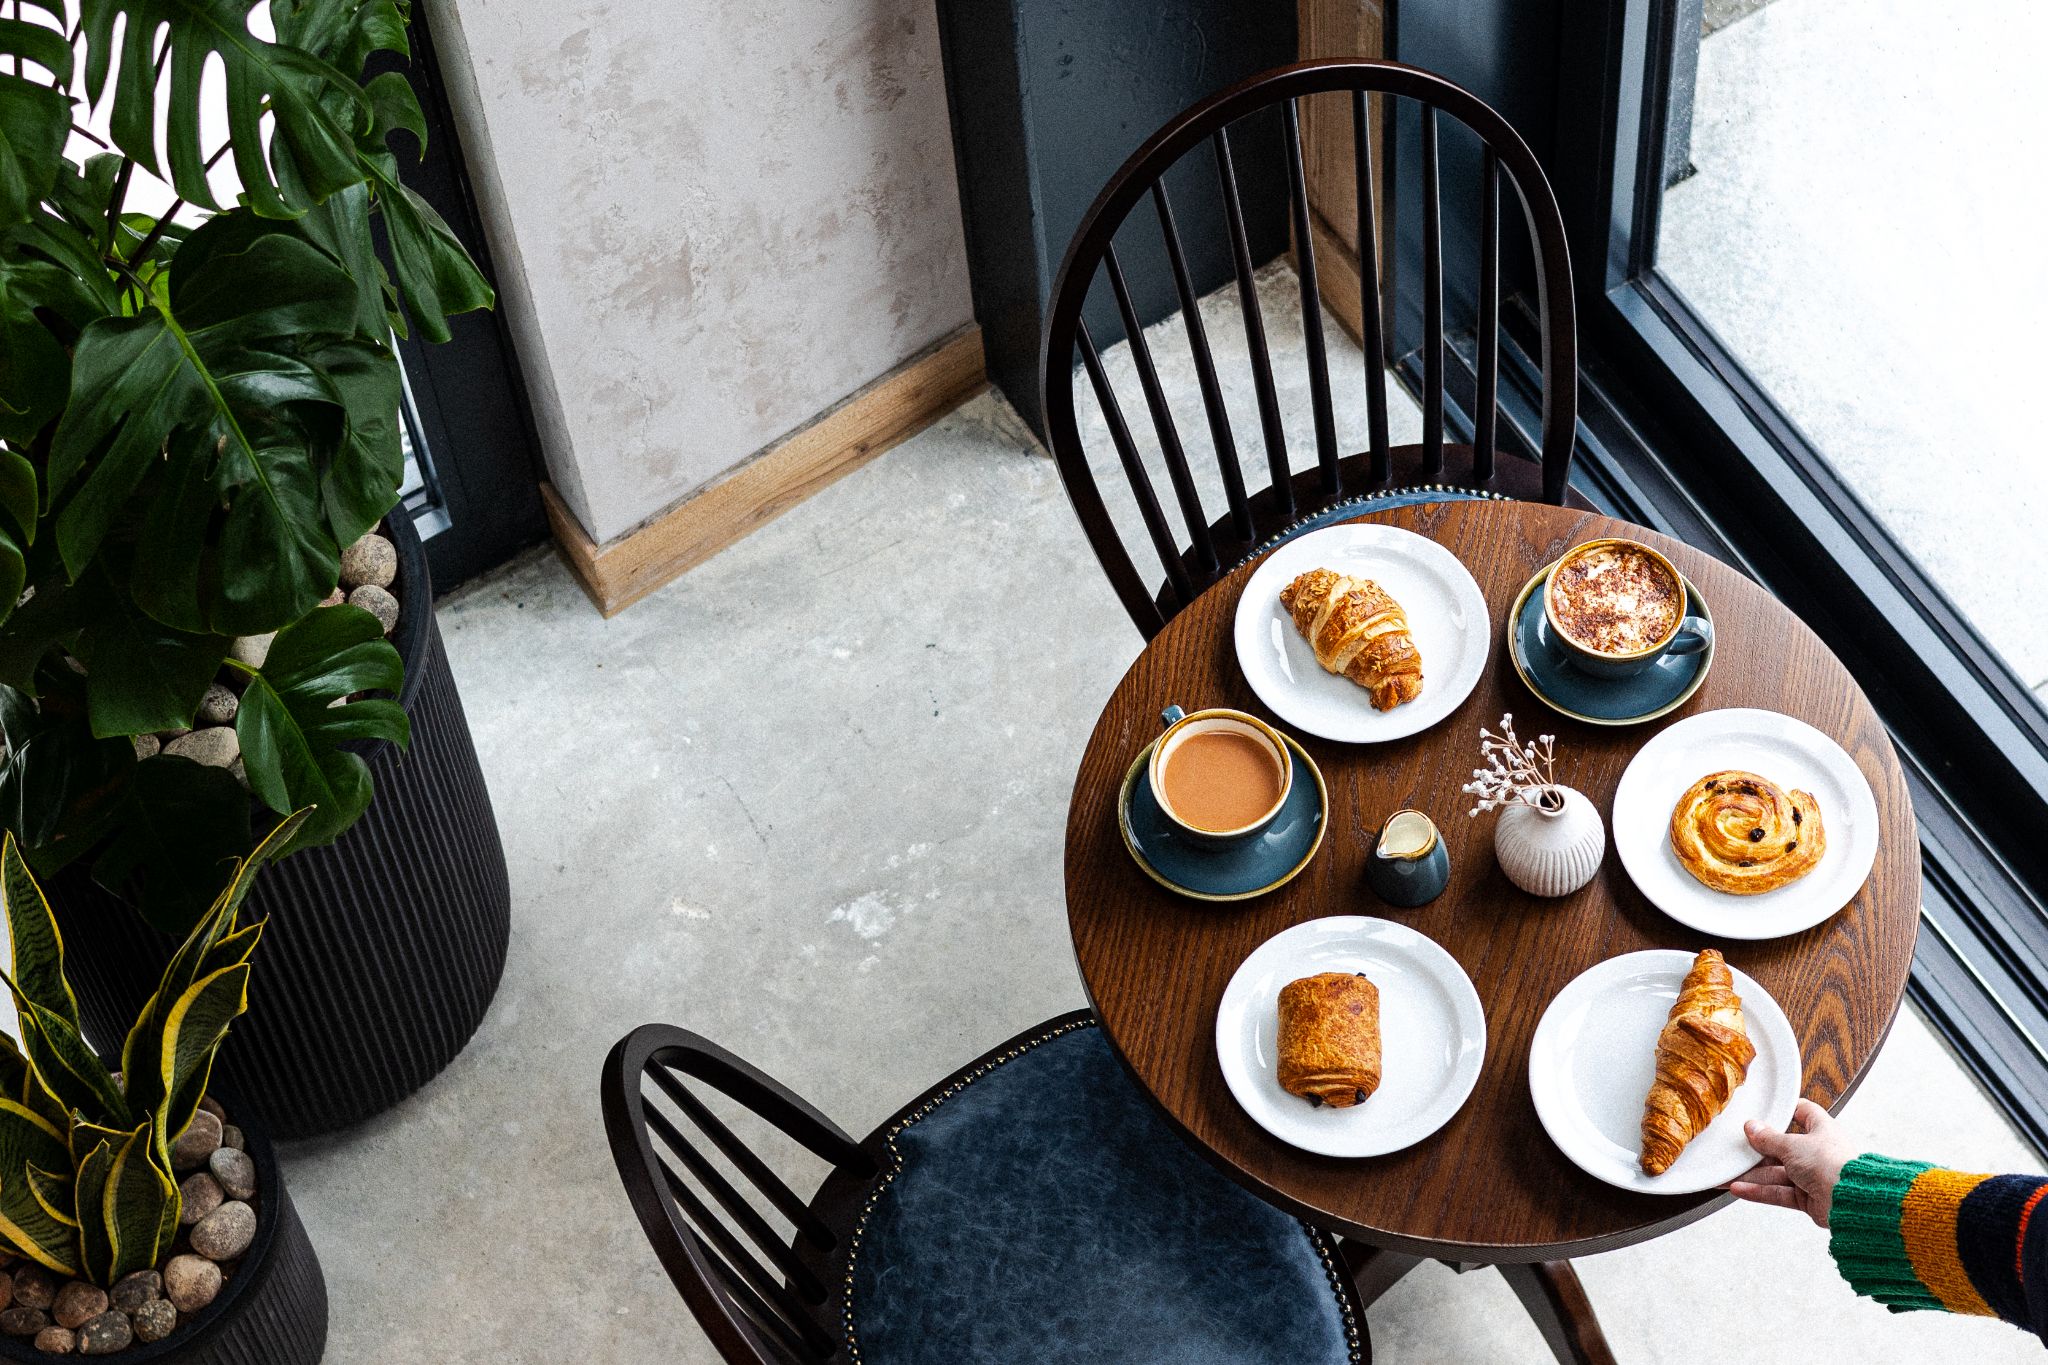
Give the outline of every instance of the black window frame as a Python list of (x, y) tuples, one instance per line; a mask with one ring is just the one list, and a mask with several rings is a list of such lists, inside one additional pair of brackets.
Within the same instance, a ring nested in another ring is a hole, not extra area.
[[(1521, 61), (1549, 64), (1555, 122), (1545, 159), (1572, 241), (1581, 346), (1580, 439), (1573, 483), (1605, 510), (1677, 536), (1740, 567), (1790, 605), (1841, 657), (1883, 717), (1905, 768), (1919, 824), (1924, 908), (1909, 995), (2035, 1148), (2048, 1156), (2048, 712), (1655, 265), (1668, 87), (1680, 22), (1699, 15), (1685, 0), (1581, 0), (1557, 5), (1555, 56), (1525, 50)], [(1529, 452), (1536, 408), (1532, 318), (1510, 312), (1503, 367), (1506, 438)], [(1467, 403), (1473, 390), (1468, 340), (1446, 343), (1453, 399)], [(1420, 364), (1412, 353), (1395, 361), (1412, 383)], [(1452, 430), (1471, 431), (1462, 409), (1446, 416)]]

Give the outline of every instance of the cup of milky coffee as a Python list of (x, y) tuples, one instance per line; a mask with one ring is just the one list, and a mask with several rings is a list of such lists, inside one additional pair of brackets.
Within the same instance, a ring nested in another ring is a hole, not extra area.
[(1627, 539), (1606, 538), (1574, 546), (1551, 569), (1544, 591), (1544, 609), (1551, 637), (1572, 664), (1595, 677), (1622, 678), (1637, 675), (1668, 655), (1687, 655), (1707, 649), (1712, 644), (1712, 625), (1705, 617), (1686, 615), (1687, 591), (1684, 579), (1664, 556), (1647, 546)]
[(1217, 707), (1186, 714), (1175, 705), (1161, 714), (1167, 729), (1153, 748), (1147, 775), (1157, 805), (1179, 832), (1195, 842), (1219, 846), (1257, 836), (1273, 821), (1286, 801), (1294, 775), (1290, 751), (1278, 732), (1251, 714)]

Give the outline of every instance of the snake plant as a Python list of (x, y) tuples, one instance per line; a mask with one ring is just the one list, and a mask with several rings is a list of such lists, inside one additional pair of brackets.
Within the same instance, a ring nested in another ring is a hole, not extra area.
[(287, 843), (306, 813), (288, 819), (235, 867), (226, 886), (166, 967), (160, 984), (127, 1035), (118, 1075), (109, 1070), (82, 1037), (75, 998), (65, 976), (64, 945), (56, 920), (10, 832), (0, 843), (0, 902), (12, 940), (10, 970), (0, 976), (13, 995), (20, 1020), (20, 1049), (0, 1037), (0, 1245), (57, 1273), (109, 1286), (128, 1273), (157, 1266), (180, 1227), (181, 1198), (171, 1159), (172, 1144), (192, 1120), (207, 1089), (214, 1059), (232, 1021), (246, 1010), (250, 960), (265, 923), (238, 924), (238, 911), (257, 867)]

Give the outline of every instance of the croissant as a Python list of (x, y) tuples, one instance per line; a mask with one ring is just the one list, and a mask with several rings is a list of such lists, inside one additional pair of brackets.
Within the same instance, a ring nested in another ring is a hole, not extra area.
[(1362, 974), (1329, 972), (1290, 982), (1279, 994), (1278, 1078), (1282, 1088), (1313, 1103), (1346, 1108), (1364, 1102), (1380, 1086), (1382, 1059), (1378, 988)]
[(1298, 576), (1280, 592), (1280, 601), (1313, 649), (1319, 664), (1327, 671), (1345, 677), (1369, 690), (1374, 708), (1385, 711), (1417, 697), (1423, 686), (1422, 662), (1402, 607), (1373, 580), (1354, 578), (1322, 567)]
[(1649, 1176), (1663, 1174), (1678, 1158), (1685, 1146), (1714, 1120), (1742, 1082), (1757, 1051), (1747, 1037), (1739, 997), (1734, 993), (1731, 973), (1718, 950), (1701, 950), (1687, 975), (1656, 1043), (1656, 1075), (1646, 1100), (1641, 1127), (1641, 1167)]
[(1678, 801), (1670, 821), (1670, 843), (1680, 863), (1695, 878), (1711, 889), (1738, 895), (1759, 894), (1788, 884), (1809, 873), (1824, 855), (1826, 841), (1817, 800), (1806, 791), (1786, 791), (1754, 773), (1733, 770), (1711, 773), (1694, 783)]

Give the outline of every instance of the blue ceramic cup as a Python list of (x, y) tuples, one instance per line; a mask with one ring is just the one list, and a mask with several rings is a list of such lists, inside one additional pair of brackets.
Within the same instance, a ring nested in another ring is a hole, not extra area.
[[(1687, 656), (1708, 649), (1713, 641), (1713, 625), (1708, 618), (1683, 614), (1687, 598), (1686, 580), (1665, 557), (1645, 544), (1620, 538), (1603, 538), (1573, 547), (1554, 564), (1544, 585), (1543, 603), (1549, 639), (1562, 656), (1576, 668), (1594, 678), (1620, 679), (1638, 676), (1668, 655)], [(1574, 636), (1566, 617), (1573, 615), (1572, 602), (1560, 600), (1579, 576), (1566, 573), (1570, 565), (1602, 556), (1622, 562), (1637, 560), (1637, 572), (1660, 584), (1667, 601), (1675, 595), (1676, 609), (1669, 612), (1669, 622), (1662, 635), (1648, 643), (1620, 649), (1601, 649)]]
[(1438, 830), (1428, 816), (1417, 810), (1405, 809), (1394, 812), (1374, 835), (1365, 873), (1367, 883), (1382, 900), (1397, 908), (1417, 908), (1435, 899), (1448, 887), (1450, 875), (1449, 855)]
[[(1210, 708), (1188, 713), (1178, 706), (1169, 706), (1160, 715), (1166, 729), (1153, 748), (1146, 774), (1157, 806), (1178, 833), (1193, 843), (1219, 848), (1259, 836), (1270, 826), (1287, 801), (1293, 778), (1293, 764), (1289, 749), (1277, 731), (1253, 715), (1228, 708)], [(1169, 799), (1165, 775), (1181, 745), (1194, 736), (1212, 731), (1236, 732), (1254, 740), (1267, 750), (1278, 767), (1277, 797), (1256, 818), (1228, 829), (1213, 829), (1191, 822)]]

